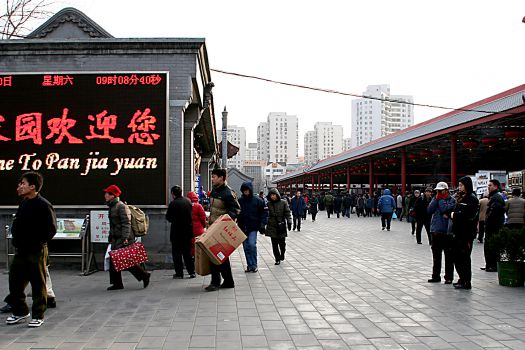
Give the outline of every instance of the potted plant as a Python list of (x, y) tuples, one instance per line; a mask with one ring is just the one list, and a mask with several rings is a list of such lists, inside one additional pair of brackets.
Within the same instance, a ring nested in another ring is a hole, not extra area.
[(504, 227), (498, 233), (491, 237), (487, 243), (493, 249), (499, 252), (500, 260), (498, 263), (498, 277), (500, 285), (515, 287), (522, 286), (524, 285), (524, 276), (523, 261), (525, 257), (525, 228), (520, 229)]

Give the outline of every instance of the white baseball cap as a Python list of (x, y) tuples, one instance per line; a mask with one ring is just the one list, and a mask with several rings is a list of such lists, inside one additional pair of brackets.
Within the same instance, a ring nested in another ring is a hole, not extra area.
[(435, 190), (444, 190), (448, 189), (448, 186), (446, 182), (440, 182), (436, 185)]

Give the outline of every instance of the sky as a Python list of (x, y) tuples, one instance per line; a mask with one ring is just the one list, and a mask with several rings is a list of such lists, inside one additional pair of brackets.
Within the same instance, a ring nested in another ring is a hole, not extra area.
[[(52, 5), (55, 10), (71, 6), (80, 10), (114, 36), (121, 38), (144, 37), (182, 37), (205, 38), (211, 68), (292, 83), (362, 95), (368, 85), (389, 84), (393, 95), (412, 95), (416, 103), (453, 107), (461, 107), (524, 83), (525, 23), (525, 0), (450, 0), (432, 1), (410, 0), (315, 0), (251, 0), (153, 0), (149, 1), (123, 0), (58, 0)], [(299, 118), (299, 155), (303, 155), (303, 136), (317, 121), (330, 121), (343, 126), (345, 137), (350, 137), (351, 97), (299, 89), (212, 72), (213, 89), (217, 126), (221, 127), (221, 112), (225, 105), (228, 111), (228, 124), (246, 127), (248, 142), (256, 142), (257, 126), (271, 112), (285, 112)], [(448, 112), (442, 109), (415, 107), (415, 123), (421, 122)]]

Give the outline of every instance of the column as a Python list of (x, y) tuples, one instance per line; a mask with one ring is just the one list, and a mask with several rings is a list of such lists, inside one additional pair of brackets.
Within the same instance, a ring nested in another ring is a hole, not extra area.
[(455, 134), (451, 134), (453, 135), (450, 135), (451, 149), (451, 178), (450, 176), (451, 182), (451, 187), (454, 188), (457, 186), (457, 162), (456, 164), (457, 157), (457, 137)]
[(333, 177), (334, 179), (333, 175), (333, 171), (331, 168), (330, 173), (330, 191), (333, 191), (334, 187), (333, 184), (334, 186)]
[(348, 166), (346, 170), (347, 184), (347, 192), (350, 193), (351, 176), (350, 170), (350, 166)]
[(369, 190), (370, 196), (373, 192), (373, 161), (371, 158), (369, 161)]
[(401, 152), (401, 193), (404, 197), (405, 194), (406, 188), (406, 149), (402, 149)]

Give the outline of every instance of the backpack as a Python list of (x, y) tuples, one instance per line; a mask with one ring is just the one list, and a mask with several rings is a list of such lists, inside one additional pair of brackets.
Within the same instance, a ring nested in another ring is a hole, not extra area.
[(127, 205), (131, 213), (131, 228), (132, 232), (135, 237), (141, 237), (146, 235), (149, 227), (149, 218), (141, 209), (137, 207), (132, 205)]

